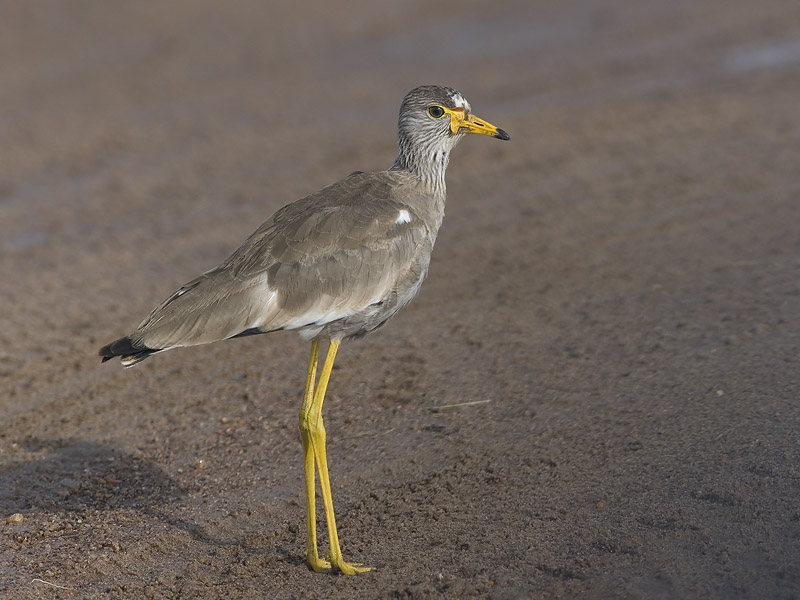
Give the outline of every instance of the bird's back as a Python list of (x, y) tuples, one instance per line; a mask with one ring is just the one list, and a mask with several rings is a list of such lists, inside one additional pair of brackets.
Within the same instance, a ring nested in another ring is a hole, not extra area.
[(356, 173), (279, 210), (255, 232), (222, 264), (188, 283), (157, 307), (127, 340), (132, 349), (156, 350), (207, 343), (237, 336), (283, 329), (298, 330), (307, 338), (323, 333), (335, 338), (358, 337), (378, 327), (415, 296), (427, 272), (430, 253), (442, 218), (444, 199), (427, 194), (413, 175), (403, 172), (387, 171), (372, 173)]

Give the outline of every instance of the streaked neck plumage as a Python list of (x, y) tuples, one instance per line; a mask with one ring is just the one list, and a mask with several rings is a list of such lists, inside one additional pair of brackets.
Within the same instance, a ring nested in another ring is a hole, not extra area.
[(417, 176), (428, 192), (444, 197), (446, 193), (445, 175), (452, 149), (460, 139), (461, 135), (443, 138), (438, 136), (424, 137), (419, 135), (415, 136), (406, 132), (401, 124), (399, 135), (399, 153), (391, 169), (407, 171)]

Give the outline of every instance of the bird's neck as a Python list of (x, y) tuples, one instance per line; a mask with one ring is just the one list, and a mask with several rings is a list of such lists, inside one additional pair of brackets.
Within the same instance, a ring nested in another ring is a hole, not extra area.
[(398, 156), (391, 170), (400, 170), (409, 172), (416, 176), (427, 190), (431, 193), (444, 196), (446, 192), (445, 175), (449, 160), (450, 149), (438, 145), (410, 144), (401, 139)]

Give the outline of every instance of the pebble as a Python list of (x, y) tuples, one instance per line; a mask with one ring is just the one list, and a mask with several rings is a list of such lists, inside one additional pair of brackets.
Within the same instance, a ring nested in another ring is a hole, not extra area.
[(5, 519), (5, 524), (19, 524), (24, 522), (24, 516), (20, 513), (15, 513)]

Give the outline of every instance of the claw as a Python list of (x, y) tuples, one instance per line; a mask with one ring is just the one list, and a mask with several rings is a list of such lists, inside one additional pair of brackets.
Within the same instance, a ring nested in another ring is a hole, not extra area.
[(347, 575), (354, 575), (357, 573), (362, 573), (374, 570), (374, 567), (365, 567), (360, 563), (350, 563), (340, 560), (327, 560), (316, 557), (307, 557), (307, 562), (314, 572), (325, 573), (339, 571)]
[(338, 570), (347, 575), (354, 575), (357, 573), (363, 573), (368, 572), (374, 569), (373, 567), (365, 567), (360, 563), (350, 563), (343, 561), (332, 561), (332, 568)]
[(331, 563), (327, 560), (314, 557), (307, 556), (307, 561), (312, 570), (319, 573), (326, 572), (330, 572), (332, 569)]

